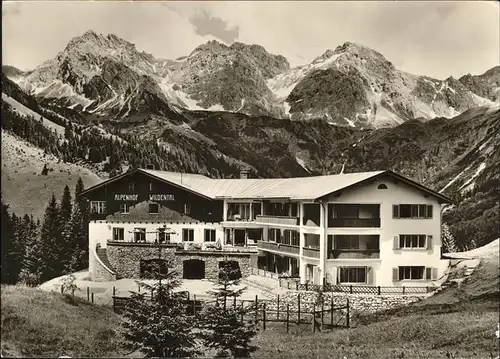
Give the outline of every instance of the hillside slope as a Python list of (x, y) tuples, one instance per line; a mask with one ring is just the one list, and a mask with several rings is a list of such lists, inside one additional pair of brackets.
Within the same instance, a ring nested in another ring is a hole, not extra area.
[(37, 289), (18, 286), (10, 286), (2, 285), (1, 292), (1, 351), (2, 357), (50, 357), (55, 358), (65, 355), (72, 357), (122, 357), (128, 353), (123, 348), (123, 341), (120, 329), (121, 318), (109, 308), (89, 304), (77, 299), (76, 303), (58, 293), (48, 293)]
[[(36, 218), (42, 218), (45, 208), (54, 192), (59, 201), (65, 186), (68, 185), (73, 196), (78, 177), (81, 177), (85, 187), (94, 185), (102, 181), (100, 177), (90, 170), (80, 165), (61, 162), (59, 158), (52, 155), (44, 154), (44, 151), (9, 133), (2, 131), (2, 170), (1, 174), (2, 186), (2, 199), (16, 215), (32, 214)], [(40, 174), (45, 164), (51, 171), (45, 176)]]

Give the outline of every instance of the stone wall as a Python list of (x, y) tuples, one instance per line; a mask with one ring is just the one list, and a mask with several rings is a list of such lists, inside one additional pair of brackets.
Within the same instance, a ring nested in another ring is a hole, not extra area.
[[(349, 310), (351, 322), (352, 323), (357, 314), (364, 314), (377, 312), (407, 305), (422, 300), (423, 296), (401, 295), (367, 295), (353, 294), (331, 293), (323, 293), (324, 310), (330, 308), (332, 302), (334, 307), (344, 307), (349, 299)], [(300, 310), (304, 312), (312, 312), (314, 309), (319, 310), (321, 309), (319, 298), (319, 294), (315, 292), (304, 292), (290, 291), (280, 296), (279, 305), (280, 311), (286, 311), (287, 305), (289, 305), (290, 311), (297, 311), (298, 307), (298, 297), (300, 294)], [(276, 310), (278, 305), (276, 297), (272, 301), (265, 306), (269, 310)], [(345, 313), (346, 309), (341, 311)]]
[(183, 265), (183, 261), (193, 259), (201, 260), (205, 262), (205, 278), (214, 281), (218, 280), (219, 270), (219, 262), (228, 261), (235, 261), (239, 262), (239, 266), (241, 271), (242, 277), (248, 277), (251, 273), (251, 255), (247, 253), (227, 252), (219, 251), (187, 251), (176, 253), (175, 258), (176, 265), (182, 274)]
[[(162, 250), (162, 258), (168, 260), (172, 266), (171, 271), (175, 271), (178, 276), (182, 278), (183, 270), (183, 264), (184, 260), (197, 259), (205, 262), (205, 278), (211, 280), (217, 280), (219, 271), (219, 262), (227, 260), (234, 260), (239, 262), (242, 278), (251, 275), (251, 268), (252, 254), (248, 253), (198, 250), (192, 251), (179, 251), (176, 244), (164, 244)], [(107, 255), (110, 263), (117, 274), (117, 278), (140, 278), (140, 260), (154, 259), (158, 258), (158, 248), (154, 245), (150, 243), (107, 243)]]
[(100, 282), (105, 281), (113, 281), (117, 279), (115, 274), (110, 273), (107, 269), (103, 267), (97, 257), (96, 251), (90, 251), (89, 258), (89, 267), (90, 277), (94, 281)]

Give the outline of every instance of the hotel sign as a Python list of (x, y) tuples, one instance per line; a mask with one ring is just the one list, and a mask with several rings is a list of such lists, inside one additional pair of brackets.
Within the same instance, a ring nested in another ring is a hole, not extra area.
[(172, 194), (150, 194), (149, 196), (149, 200), (152, 201), (174, 201), (174, 195)]
[(138, 194), (115, 194), (115, 200), (118, 201), (137, 201), (138, 197)]

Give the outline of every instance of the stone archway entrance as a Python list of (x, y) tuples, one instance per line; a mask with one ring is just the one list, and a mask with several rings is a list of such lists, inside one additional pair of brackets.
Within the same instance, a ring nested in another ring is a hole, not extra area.
[(205, 263), (203, 260), (195, 259), (191, 259), (187, 260), (183, 260), (183, 278), (186, 279), (204, 279), (205, 277)]

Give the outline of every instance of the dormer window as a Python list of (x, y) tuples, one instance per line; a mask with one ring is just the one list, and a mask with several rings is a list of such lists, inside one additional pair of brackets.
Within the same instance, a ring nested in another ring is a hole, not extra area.
[(135, 189), (135, 183), (133, 182), (129, 182), (128, 187), (129, 191), (134, 191)]
[(190, 210), (191, 208), (189, 203), (185, 203), (187, 204), (184, 204), (184, 214), (188, 215), (190, 214)]
[(388, 189), (388, 188), (385, 184), (381, 184), (376, 188), (381, 189)]

